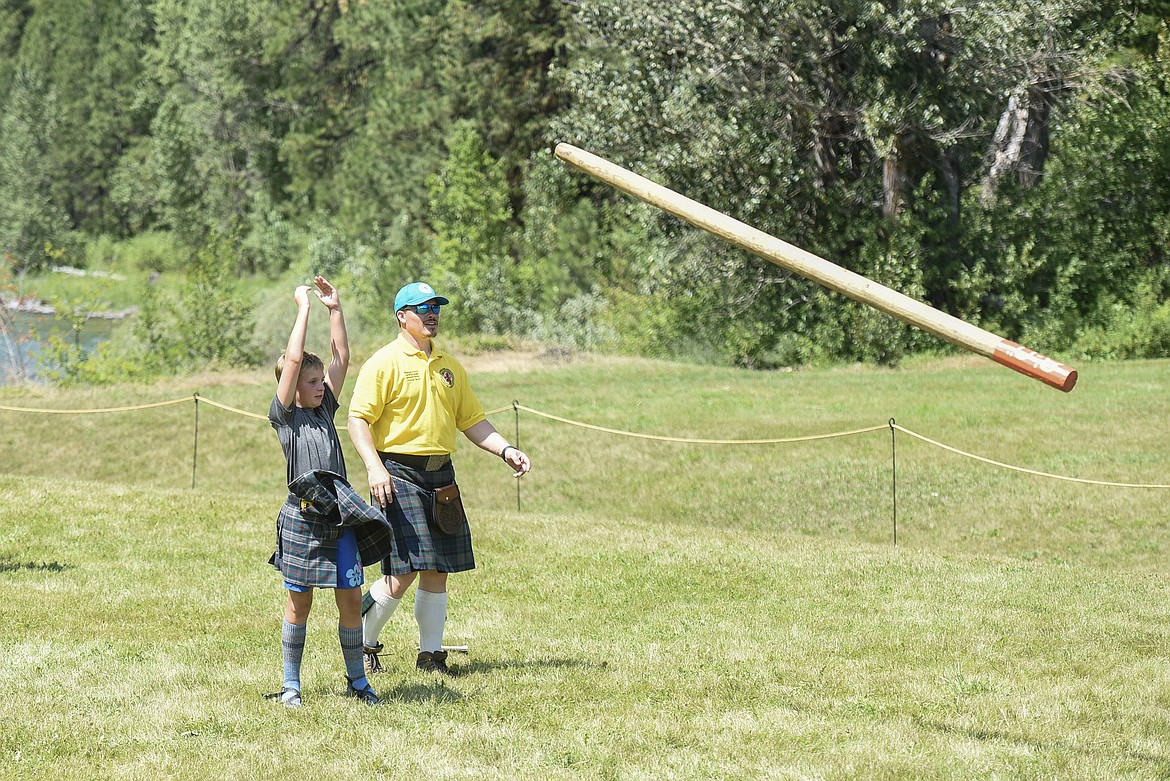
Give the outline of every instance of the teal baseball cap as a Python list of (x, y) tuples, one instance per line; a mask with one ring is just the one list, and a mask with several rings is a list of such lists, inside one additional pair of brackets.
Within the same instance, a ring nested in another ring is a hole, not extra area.
[(424, 303), (433, 300), (442, 305), (447, 305), (450, 300), (437, 294), (435, 290), (428, 284), (424, 282), (413, 282), (401, 288), (396, 295), (394, 305), (394, 312), (400, 311), (405, 307)]

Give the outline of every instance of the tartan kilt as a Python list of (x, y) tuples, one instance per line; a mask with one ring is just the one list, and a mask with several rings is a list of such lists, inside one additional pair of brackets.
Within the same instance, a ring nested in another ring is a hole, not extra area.
[[(345, 527), (324, 521), (314, 514), (302, 512), (299, 499), (290, 494), (279, 512), (277, 520), (277, 548), (269, 562), (279, 570), (287, 582), (318, 588), (332, 588), (337, 586), (338, 541), (345, 532)], [(393, 540), (388, 529), (380, 523), (364, 523), (355, 527), (360, 562), (364, 567), (380, 560), (393, 550)]]
[(430, 523), (432, 491), (456, 482), (454, 468), (450, 462), (440, 470), (430, 472), (414, 469), (385, 458), (384, 464), (391, 476), (395, 492), (394, 499), (386, 508), (387, 517), (393, 530), (393, 549), (382, 561), (382, 572), (387, 575), (402, 575), (417, 571), (433, 570), (446, 573), (460, 572), (474, 569), (475, 565), (470, 528), (465, 517), (461, 531), (451, 535), (443, 534)]

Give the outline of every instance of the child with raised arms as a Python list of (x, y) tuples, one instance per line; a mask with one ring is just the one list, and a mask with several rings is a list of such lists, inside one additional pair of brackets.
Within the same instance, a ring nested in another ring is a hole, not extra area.
[(314, 589), (333, 588), (339, 615), (338, 635), (346, 668), (347, 694), (373, 706), (380, 700), (364, 676), (362, 647), (361, 587), (363, 583), (363, 552), (369, 563), (380, 559), (389, 535), (383, 526), (372, 522), (356, 525), (343, 524), (335, 509), (327, 515), (318, 514), (314, 504), (291, 492), (298, 477), (323, 475), (345, 479), (345, 463), (334, 420), (350, 357), (345, 322), (337, 289), (321, 276), (315, 276), (313, 293), (329, 312), (331, 356), (327, 369), (320, 357), (304, 350), (311, 301), (309, 286), (298, 286), (293, 295), (299, 309), (285, 351), (276, 364), (277, 389), (268, 414), (286, 456), (289, 494), (277, 517), (277, 549), (270, 561), (282, 574), (287, 595), (282, 631), (283, 684), (281, 693), (270, 695), (289, 707), (301, 706), (301, 663)]

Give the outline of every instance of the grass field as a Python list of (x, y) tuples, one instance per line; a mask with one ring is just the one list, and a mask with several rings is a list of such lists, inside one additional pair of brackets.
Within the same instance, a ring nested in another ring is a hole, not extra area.
[[(332, 600), (320, 598), (310, 621), (303, 711), (287, 713), (259, 696), (280, 686), (279, 582), (267, 565), (284, 470), (279, 448), (266, 422), (200, 404), (196, 488), (191, 488), (195, 404), (90, 416), (0, 414), (0, 777), (201, 778), (417, 777), (448, 778), (1170, 778), (1170, 590), (1167, 583), (1169, 490), (1109, 488), (1048, 480), (972, 461), (897, 435), (898, 545), (892, 545), (891, 431), (786, 445), (697, 445), (624, 438), (520, 413), (520, 440), (535, 462), (519, 497), (504, 465), (467, 445), (456, 458), (476, 537), (478, 570), (452, 578), (447, 643), (468, 643), (470, 654), (452, 656), (466, 674), (443, 684), (412, 671), (415, 630), (408, 599), (384, 633), (389, 671), (374, 681), (386, 704), (370, 710), (345, 699)], [(486, 356), (467, 360), (485, 407), (524, 406), (600, 426), (651, 434), (712, 439), (793, 437), (897, 423), (963, 450), (1037, 470), (1096, 480), (1170, 484), (1169, 361), (1082, 366), (1080, 387), (1067, 396), (981, 360), (920, 361), (899, 370), (845, 369), (765, 374), (649, 361)], [(0, 391), (0, 405), (63, 409), (112, 407), (200, 395), (261, 414), (273, 393), (268, 373), (256, 372), (106, 389)], [(513, 439), (512, 410), (492, 418)]]

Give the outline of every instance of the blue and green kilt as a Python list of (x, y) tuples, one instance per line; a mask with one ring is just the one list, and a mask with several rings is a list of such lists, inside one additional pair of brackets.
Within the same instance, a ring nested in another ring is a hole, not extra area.
[[(343, 588), (358, 587), (364, 583), (363, 565), (374, 563), (393, 548), (388, 528), (379, 523), (365, 523), (355, 527), (339, 525), (340, 518), (329, 518), (302, 511), (299, 499), (290, 493), (277, 517), (277, 548), (270, 562), (279, 570), (287, 584), (317, 588)], [(352, 545), (341, 544), (346, 535), (356, 536), (356, 557), (352, 552)], [(338, 555), (348, 553), (342, 562)]]
[(430, 521), (432, 491), (455, 482), (455, 472), (451, 463), (436, 471), (425, 471), (412, 468), (385, 458), (383, 462), (391, 476), (395, 492), (394, 499), (385, 509), (393, 531), (393, 550), (382, 562), (382, 573), (389, 575), (403, 575), (415, 571), (433, 570), (446, 573), (466, 571), (475, 568), (470, 528), (465, 517), (461, 530), (449, 536), (435, 528)]

